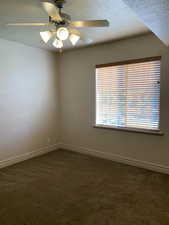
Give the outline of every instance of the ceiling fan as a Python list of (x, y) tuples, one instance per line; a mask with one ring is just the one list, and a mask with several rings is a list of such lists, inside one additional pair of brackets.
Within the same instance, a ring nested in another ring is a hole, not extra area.
[(80, 39), (83, 40), (79, 31), (73, 27), (79, 28), (92, 27), (108, 27), (110, 23), (106, 20), (97, 20), (71, 21), (71, 16), (67, 14), (62, 12), (62, 8), (63, 8), (66, 1), (64, 0), (53, 0), (52, 2), (50, 1), (44, 1), (43, 0), (42, 5), (44, 9), (47, 13), (49, 17), (49, 22), (47, 23), (10, 23), (6, 25), (11, 26), (36, 26), (45, 27), (49, 26), (54, 25), (55, 29), (51, 29), (46, 31), (40, 32), (41, 37), (44, 42), (47, 43), (52, 37), (56, 37), (53, 43), (53, 46), (61, 50), (64, 46), (63, 41), (67, 40), (68, 38), (74, 47), (77, 44)]

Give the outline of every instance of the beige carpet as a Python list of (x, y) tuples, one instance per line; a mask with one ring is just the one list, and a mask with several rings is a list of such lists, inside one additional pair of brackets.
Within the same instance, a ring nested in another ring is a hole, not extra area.
[(66, 151), (60, 150), (35, 159), (29, 160), (11, 167), (0, 170), (0, 225), (169, 225), (169, 176), (144, 170), (134, 167), (124, 165), (117, 163)]

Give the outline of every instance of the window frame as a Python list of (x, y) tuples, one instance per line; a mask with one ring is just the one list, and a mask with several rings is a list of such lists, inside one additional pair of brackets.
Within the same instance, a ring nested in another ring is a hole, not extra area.
[[(131, 132), (148, 134), (159, 135), (164, 135), (160, 128), (161, 128), (161, 91), (161, 87), (160, 90), (160, 109), (159, 114), (160, 112), (159, 119), (159, 129), (157, 130), (137, 128), (124, 127), (120, 127), (105, 125), (100, 125), (96, 124), (96, 114), (97, 116), (96, 107), (96, 69), (100, 68), (104, 68), (106, 67), (122, 65), (139, 63), (156, 61), (159, 60), (161, 61), (162, 56), (153, 56), (155, 57), (150, 57), (144, 58), (134, 59), (122, 61), (118, 61), (113, 63), (99, 64), (95, 66), (94, 86), (94, 123), (93, 127), (96, 128), (106, 129), (118, 131), (124, 131)], [(161, 82), (161, 66), (160, 68), (160, 84)]]

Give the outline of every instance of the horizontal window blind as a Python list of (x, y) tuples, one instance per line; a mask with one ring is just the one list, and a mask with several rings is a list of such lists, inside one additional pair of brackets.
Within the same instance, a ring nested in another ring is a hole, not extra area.
[(160, 59), (152, 60), (148, 60), (144, 62), (142, 60), (137, 62), (125, 64), (105, 66), (96, 68), (96, 125), (115, 127), (135, 128), (144, 129), (155, 130), (159, 130), (160, 104)]

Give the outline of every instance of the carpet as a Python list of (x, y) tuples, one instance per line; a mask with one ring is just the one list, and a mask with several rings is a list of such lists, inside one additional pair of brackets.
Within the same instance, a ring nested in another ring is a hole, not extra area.
[(63, 150), (59, 150), (0, 170), (0, 225), (95, 225), (169, 225), (169, 176), (130, 166), (102, 159)]

